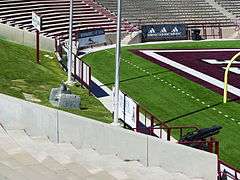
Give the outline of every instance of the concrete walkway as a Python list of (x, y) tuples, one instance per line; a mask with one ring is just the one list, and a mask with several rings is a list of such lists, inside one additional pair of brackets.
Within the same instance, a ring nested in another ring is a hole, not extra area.
[(92, 92), (99, 101), (112, 113), (113, 113), (113, 95), (112, 90), (111, 90), (105, 85), (94, 77), (92, 75), (91, 80), (92, 80), (91, 89)]

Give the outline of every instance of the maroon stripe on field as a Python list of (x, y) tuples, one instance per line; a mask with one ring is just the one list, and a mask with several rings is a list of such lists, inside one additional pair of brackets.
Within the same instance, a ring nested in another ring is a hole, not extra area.
[[(229, 60), (238, 52), (236, 51), (221, 51), (215, 52), (205, 50), (207, 51), (199, 52), (156, 52), (157, 54), (165, 57), (183, 65), (203, 73), (219, 80), (223, 81), (224, 77), (224, 71), (223, 67), (227, 66), (227, 64), (221, 65), (213, 65), (206, 62), (202, 61), (202, 59), (215, 59), (220, 61)], [(222, 95), (223, 93), (223, 89), (217, 87), (209, 82), (204, 81), (196, 77), (182, 71), (160, 61), (137, 50), (131, 50), (133, 53), (161, 66), (177, 73), (178, 74), (187, 78), (202, 85), (203, 86), (208, 88)], [(240, 88), (240, 75), (233, 73), (230, 72), (229, 79), (229, 84), (230, 84), (238, 88)], [(232, 99), (233, 98), (238, 98), (238, 97), (232, 94), (230, 94)], [(235, 63), (234, 67), (240, 67), (239, 63), (237, 66)], [(151, 49), (146, 49), (149, 50)]]

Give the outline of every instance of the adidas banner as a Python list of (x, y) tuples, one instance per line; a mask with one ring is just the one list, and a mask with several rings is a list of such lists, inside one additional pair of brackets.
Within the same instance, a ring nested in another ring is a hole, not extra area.
[(102, 44), (106, 43), (106, 41), (104, 29), (86, 29), (88, 30), (83, 30), (79, 31), (77, 35), (79, 46), (80, 48), (85, 47), (93, 46)]
[(164, 24), (160, 25), (146, 25), (142, 26), (142, 40), (143, 42), (154, 41), (174, 40), (182, 40), (187, 39), (187, 37), (186, 26), (182, 24)]

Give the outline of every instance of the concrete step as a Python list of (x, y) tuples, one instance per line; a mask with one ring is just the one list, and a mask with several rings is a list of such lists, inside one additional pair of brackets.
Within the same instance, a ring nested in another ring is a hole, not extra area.
[(19, 145), (18, 146), (14, 140), (7, 136), (5, 137), (0, 137), (0, 148), (7, 152), (9, 154), (14, 154), (22, 151), (21, 147)]
[(12, 180), (32, 180), (30, 179), (29, 179), (23, 175), (24, 174), (18, 172), (13, 169), (12, 169), (9, 167), (1, 163), (0, 164), (0, 176), (4, 177), (3, 178), (3, 179)]
[(13, 139), (11, 140), (14, 140), (15, 144), (19, 146), (19, 147), (23, 149), (30, 154), (37, 160), (39, 161), (43, 161), (48, 155), (47, 153), (39, 149), (39, 147), (35, 145), (30, 137), (26, 134), (24, 130), (7, 130), (9, 137)]
[[(56, 173), (52, 172), (44, 166), (42, 165), (35, 159), (29, 154), (27, 152), (19, 153), (11, 155), (7, 154), (4, 150), (1, 150), (1, 155), (0, 162), (4, 165), (22, 174), (26, 177), (32, 178), (37, 180), (37, 179), (41, 180), (42, 179), (51, 180), (56, 179), (56, 180), (60, 179), (64, 179), (59, 176), (59, 178)], [(44, 168), (44, 172), (43, 170)]]
[[(84, 178), (86, 174), (82, 174), (76, 171), (71, 169), (70, 167), (72, 167), (74, 167), (69, 165), (70, 164), (64, 165), (63, 165), (58, 162), (54, 159), (50, 157), (47, 157), (41, 164), (43, 165), (55, 173), (56, 173), (56, 175), (68, 180), (75, 180), (84, 179)], [(69, 167), (68, 167), (68, 165), (71, 166)], [(80, 170), (79, 168), (78, 170)], [(81, 172), (83, 172), (82, 170)]]
[(85, 178), (87, 179), (85, 180), (118, 180), (112, 176), (105, 171), (100, 171), (102, 172), (99, 172), (95, 174)]
[(6, 131), (4, 130), (2, 126), (0, 126), (0, 137), (6, 137), (7, 135)]
[[(62, 144), (55, 144), (58, 150), (63, 152), (69, 156), (72, 162), (73, 160), (75, 164), (80, 164), (82, 170), (84, 167), (84, 171), (93, 174), (99, 173), (103, 171), (104, 170), (110, 175), (117, 179), (128, 179), (128, 175), (124, 172), (130, 169), (139, 167), (143, 168), (143, 165), (136, 161), (125, 162), (114, 155), (99, 155), (95, 150), (91, 149), (80, 149), (78, 150), (70, 144), (64, 143), (60, 143)], [(65, 167), (68, 168), (68, 164), (65, 164)], [(41, 140), (42, 144), (46, 143)], [(88, 175), (84, 175), (85, 177)], [(39, 140), (35, 140), (38, 141), (39, 143)], [(134, 172), (138, 173), (137, 171)]]
[(82, 178), (85, 178), (91, 175), (92, 173), (89, 172), (86, 168), (81, 165), (77, 163), (71, 162), (73, 163), (66, 164), (64, 165), (67, 170), (68, 168), (68, 170)]
[(81, 152), (79, 151), (74, 147), (70, 144), (64, 143), (60, 143), (62, 144), (56, 144), (59, 150), (65, 152), (70, 158), (73, 162), (73, 164), (75, 163), (81, 165), (79, 166), (83, 166), (89, 173), (94, 174), (103, 171), (103, 169), (99, 167), (98, 168), (95, 164), (91, 165), (88, 163), (86, 163), (88, 158), (88, 157), (93, 156), (93, 158), (99, 158), (100, 155), (96, 152), (90, 149), (81, 149)]
[[(9, 172), (14, 169), (22, 178), (38, 180), (44, 179), (49, 180), (102, 180), (130, 180), (128, 179), (137, 180), (158, 180), (159, 178), (163, 180), (188, 180), (189, 178), (180, 173), (171, 173), (166, 171), (160, 167), (151, 167), (147, 168), (137, 161), (127, 161), (121, 160), (118, 156), (106, 154), (101, 155), (94, 150), (89, 148), (77, 149), (71, 144), (66, 143), (54, 144), (46, 137), (30, 137), (22, 130), (8, 130), (7, 133), (0, 128), (0, 151), (3, 151), (0, 155), (0, 161), (2, 164), (2, 168), (8, 170), (5, 172)], [(6, 174), (0, 174), (4, 178), (13, 179), (16, 177)]]

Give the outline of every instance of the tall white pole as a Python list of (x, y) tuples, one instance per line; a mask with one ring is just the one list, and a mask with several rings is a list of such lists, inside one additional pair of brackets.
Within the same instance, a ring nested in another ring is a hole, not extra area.
[(72, 80), (71, 77), (72, 61), (72, 34), (73, 18), (73, 0), (70, 0), (70, 9), (69, 24), (69, 35), (68, 50), (68, 64), (67, 62), (68, 68), (68, 78), (67, 83), (71, 84)]
[(115, 61), (116, 61), (115, 68), (115, 89), (114, 106), (114, 120), (113, 124), (116, 125), (118, 125), (118, 121), (119, 115), (118, 110), (119, 112), (119, 86), (120, 72), (119, 74), (120, 68), (120, 62), (121, 52), (120, 54), (121, 48), (121, 0), (118, 0), (117, 20), (117, 36), (116, 40), (117, 40), (116, 44)]

